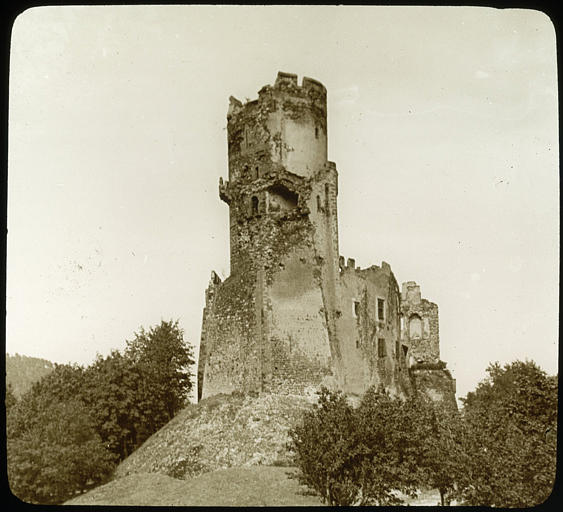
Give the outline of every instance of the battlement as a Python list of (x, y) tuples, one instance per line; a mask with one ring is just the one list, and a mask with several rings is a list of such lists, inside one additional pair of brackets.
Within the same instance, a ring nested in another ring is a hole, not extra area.
[(354, 258), (348, 258), (345, 264), (345, 256), (339, 256), (339, 268), (340, 272), (345, 272), (352, 271), (367, 274), (377, 272), (382, 272), (388, 275), (392, 274), (391, 273), (391, 266), (383, 260), (381, 266), (376, 265), (372, 265), (364, 269), (356, 265)]
[(298, 77), (296, 74), (283, 72), (279, 71), (273, 86), (269, 85), (263, 86), (258, 93), (258, 99), (249, 100), (243, 104), (240, 100), (232, 96), (229, 99), (229, 106), (227, 116), (228, 119), (237, 114), (243, 109), (255, 106), (262, 101), (273, 94), (280, 94), (289, 95), (302, 98), (308, 98), (316, 104), (326, 110), (326, 99), (327, 91), (325, 87), (321, 82), (309, 77), (303, 77), (300, 86), (298, 83)]
[(303, 77), (301, 86), (298, 85), (298, 76), (295, 74), (283, 72), (279, 71), (274, 86), (275, 89), (293, 89), (307, 91), (311, 91), (326, 96), (326, 89), (322, 83), (309, 77)]

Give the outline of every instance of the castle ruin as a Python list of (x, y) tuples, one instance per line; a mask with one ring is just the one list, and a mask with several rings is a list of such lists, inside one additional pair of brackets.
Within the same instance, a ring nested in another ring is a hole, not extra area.
[(300, 86), (296, 75), (280, 72), (273, 86), (266, 85), (258, 93), (258, 99), (243, 103), (231, 96), (227, 116), (229, 181), (219, 181), (219, 196), (229, 207), (230, 237), (230, 276), (223, 281), (213, 271), (205, 296), (198, 373), (198, 399), (221, 393), (257, 391), (293, 394), (310, 394), (323, 385), (357, 395), (373, 385), (382, 385), (393, 394), (404, 396), (420, 389), (434, 400), (455, 404), (455, 381), (440, 359), (438, 311), (437, 305), (421, 297), (420, 287), (413, 281), (403, 283), (401, 290), (387, 262), (362, 269), (339, 255), (337, 213), (338, 175), (335, 163), (327, 161), (327, 91), (320, 82), (304, 77)]

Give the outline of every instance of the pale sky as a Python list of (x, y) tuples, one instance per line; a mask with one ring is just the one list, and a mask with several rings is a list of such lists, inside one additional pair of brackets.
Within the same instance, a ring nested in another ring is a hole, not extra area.
[(6, 352), (89, 365), (97, 355), (123, 348), (141, 326), (149, 327), (165, 319), (178, 319), (190, 343), (199, 344), (204, 294), (212, 269), (225, 279), (229, 270), (228, 208), (218, 197), (218, 177), (227, 177), (226, 115), (229, 96), (254, 100), (261, 86), (273, 83), (279, 70), (318, 79), (328, 89), (328, 154), (339, 170), (339, 219), (340, 253), (363, 267), (388, 261), (399, 283), (413, 279), (420, 284), (423, 296), (439, 305), (441, 355), (457, 380), (458, 398), (475, 388), (489, 362), (531, 358), (550, 374), (558, 372), (559, 206), (557, 90), (555, 31), (547, 15), (535, 10), (450, 7), (142, 6), (74, 7), (39, 7), (21, 13), (13, 27), (10, 69), (8, 187), (7, 318)]

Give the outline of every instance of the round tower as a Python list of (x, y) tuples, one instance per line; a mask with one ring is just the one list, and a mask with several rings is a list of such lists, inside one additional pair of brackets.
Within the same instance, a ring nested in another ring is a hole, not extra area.
[[(318, 207), (321, 196), (311, 191), (312, 178), (327, 167), (327, 135), (326, 88), (315, 80), (304, 77), (300, 86), (296, 75), (280, 72), (273, 86), (267, 84), (258, 92), (258, 99), (243, 104), (231, 96), (227, 117), (229, 174), (229, 182), (220, 181), (220, 197), (229, 204), (230, 218), (231, 274), (266, 263), (276, 219), (283, 217), (284, 221), (298, 220)], [(323, 204), (330, 191), (326, 186), (322, 192)]]

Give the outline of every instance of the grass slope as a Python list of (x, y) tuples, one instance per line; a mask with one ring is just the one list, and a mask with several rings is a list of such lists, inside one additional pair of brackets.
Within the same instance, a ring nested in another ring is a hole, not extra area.
[(119, 465), (115, 472), (115, 477), (119, 478), (137, 473), (158, 473), (175, 478), (185, 479), (219, 469), (234, 467), (260, 465), (264, 466), (290, 464), (290, 459), (287, 451), (288, 431), (310, 404), (304, 397), (261, 394), (257, 396), (232, 394), (234, 395), (217, 395), (188, 406)]
[(188, 480), (181, 480), (160, 474), (139, 473), (118, 479), (67, 502), (66, 505), (106, 505), (151, 506), (320, 506), (321, 502), (317, 497), (304, 495), (298, 483), (287, 476), (290, 468), (263, 466), (252, 466), (223, 469), (201, 475)]
[[(287, 450), (288, 431), (310, 405), (305, 397), (262, 394), (257, 396), (235, 394), (231, 395), (217, 395), (188, 406), (118, 466), (111, 481), (67, 502), (74, 505), (183, 506), (291, 506), (322, 505), (320, 498), (304, 494), (297, 481), (286, 476), (294, 469), (280, 466), (291, 464), (291, 457)], [(440, 498), (436, 492), (423, 492), (418, 499), (404, 499), (409, 505), (435, 505)]]

